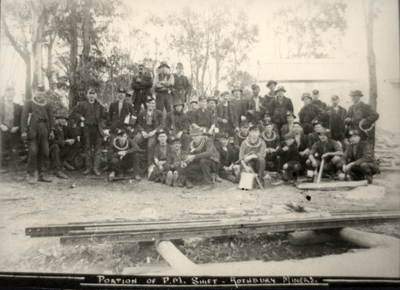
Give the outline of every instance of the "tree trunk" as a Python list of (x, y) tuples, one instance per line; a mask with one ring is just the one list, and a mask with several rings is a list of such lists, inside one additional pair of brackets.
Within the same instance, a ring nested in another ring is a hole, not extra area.
[(46, 76), (48, 80), (49, 84), (49, 86), (53, 91), (55, 88), (55, 84), (53, 78), (52, 60), (53, 54), (52, 55), (53, 47), (54, 43), (57, 37), (55, 34), (54, 37), (50, 36), (50, 40), (48, 48), (47, 61)]
[(368, 5), (366, 15), (366, 28), (367, 50), (367, 56), (369, 76), (369, 103), (372, 108), (376, 111), (377, 105), (377, 87), (376, 66), (376, 62), (374, 50), (373, 46), (374, 32), (374, 0), (369, 0), (367, 4)]
[(81, 61), (82, 61), (81, 65), (82, 65), (86, 64), (89, 58), (90, 50), (90, 37), (89, 39), (90, 33), (90, 8), (92, 4), (92, 0), (86, 0), (83, 9), (83, 17), (82, 32), (83, 44), (82, 57)]
[(78, 101), (77, 86), (76, 78), (77, 60), (78, 37), (77, 33), (78, 28), (77, 23), (78, 21), (77, 16), (76, 5), (75, 0), (68, 0), (68, 4), (70, 7), (71, 12), (69, 21), (70, 21), (71, 49), (70, 50), (70, 68), (69, 73), (70, 71), (69, 80), (70, 84), (69, 97), (69, 108), (71, 109), (75, 107)]
[(43, 85), (42, 61), (42, 57), (43, 35), (44, 24), (43, 9), (40, 4), (37, 6), (32, 8), (33, 22), (32, 49), (33, 55), (34, 67), (32, 85), (33, 89), (39, 85)]
[(25, 86), (25, 98), (26, 100), (31, 99), (32, 95), (31, 86), (31, 61), (30, 56), (27, 56), (24, 60), (26, 66), (25, 75), (26, 73)]

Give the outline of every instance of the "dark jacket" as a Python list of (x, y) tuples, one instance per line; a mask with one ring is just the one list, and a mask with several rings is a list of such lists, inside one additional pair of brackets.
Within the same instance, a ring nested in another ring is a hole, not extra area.
[(356, 105), (352, 105), (349, 109), (347, 115), (347, 117), (351, 119), (351, 125), (350, 125), (352, 129), (357, 129), (359, 128), (359, 124), (362, 119), (366, 119), (368, 124), (365, 125), (371, 125), (376, 122), (379, 118), (379, 114), (374, 110), (372, 109), (370, 105), (361, 102)]
[[(177, 133), (181, 131), (186, 134), (188, 134), (190, 129), (190, 122), (189, 118), (186, 114), (182, 112), (177, 112), (175, 109), (171, 112), (167, 113), (166, 120), (165, 129), (169, 135), (172, 130), (173, 124), (175, 133)], [(172, 121), (172, 120), (172, 116), (174, 120), (174, 125)]]
[(224, 166), (228, 167), (233, 163), (237, 161), (237, 154), (230, 144), (227, 145), (227, 150), (223, 150), (222, 146), (220, 142), (215, 145), (220, 157), (220, 167), (224, 167)]
[[(134, 91), (134, 95), (143, 91), (145, 92), (147, 96), (151, 95), (151, 89), (153, 85), (153, 80), (152, 75), (148, 72), (143, 72), (145, 73), (141, 74), (138, 73), (134, 75), (132, 80), (132, 84), (131, 86)], [(138, 83), (137, 78), (141, 78), (141, 82), (139, 82)]]
[(175, 169), (179, 167), (181, 162), (185, 160), (186, 156), (188, 155), (187, 151), (186, 151), (181, 148), (179, 156), (177, 153), (172, 147), (168, 156), (167, 155), (167, 160), (166, 164), (167, 164), (173, 169)]
[(244, 140), (246, 140), (249, 135), (250, 134), (245, 135), (240, 131), (239, 131), (235, 134), (234, 138), (234, 142), (235, 146), (238, 146), (240, 148), (241, 145)]
[(311, 103), (317, 106), (324, 111), (327, 107), (326, 103), (325, 103), (320, 100), (312, 100)]
[[(120, 115), (119, 114), (119, 101), (117, 101), (110, 104), (108, 115), (108, 122), (112, 133), (116, 133), (117, 129), (121, 129), (124, 125), (125, 118), (131, 113), (131, 117), (135, 117), (135, 113), (134, 110), (133, 105), (129, 103), (124, 101), (122, 107)], [(131, 118), (131, 120), (129, 120), (129, 125), (134, 125), (135, 123), (135, 118)]]
[(273, 123), (280, 124), (285, 124), (287, 121), (286, 117), (286, 113), (289, 111), (293, 112), (293, 105), (291, 99), (287, 98), (288, 97), (283, 96), (282, 100), (280, 103), (277, 98), (273, 101), (272, 105), (271, 120)]
[(204, 111), (199, 108), (198, 109), (194, 111), (191, 115), (191, 119), (190, 120), (192, 124), (194, 123), (200, 127), (204, 127), (208, 130), (215, 122), (215, 119), (211, 111), (206, 108)]
[(192, 88), (191, 84), (187, 77), (184, 75), (179, 76), (176, 74), (174, 74), (174, 85), (173, 87), (174, 93), (181, 95), (182, 95), (183, 93), (184, 97), (185, 102), (190, 94), (191, 94)]
[(272, 105), (275, 99), (275, 96), (273, 96), (269, 95), (269, 93), (265, 95), (264, 96), (264, 101), (265, 99), (264, 105), (265, 103), (265, 109), (270, 113), (272, 113)]
[[(233, 129), (233, 130), (239, 126), (238, 120), (237, 113), (232, 106), (233, 105), (229, 102), (228, 101), (228, 106), (224, 106), (222, 102), (216, 106), (216, 108), (217, 126), (222, 130), (225, 132), (227, 131), (226, 128)], [(225, 119), (229, 122), (226, 124), (222, 123), (222, 119)]]
[[(145, 130), (147, 133), (153, 130), (156, 130), (156, 132), (165, 127), (164, 121), (163, 114), (162, 112), (158, 110), (154, 110), (152, 116), (152, 123), (151, 128), (147, 128), (147, 127), (146, 122), (146, 118), (147, 110), (140, 112), (138, 117), (136, 126), (139, 133)], [(146, 131), (145, 128), (146, 128), (148, 129)]]
[(281, 163), (283, 164), (287, 163), (291, 161), (300, 161), (301, 156), (299, 154), (298, 148), (295, 142), (294, 142), (289, 146), (289, 150), (287, 151), (283, 151), (283, 147), (287, 146), (286, 145), (286, 144), (279, 147), (276, 153), (281, 159)]
[(204, 159), (209, 159), (214, 161), (218, 163), (220, 162), (220, 158), (219, 154), (212, 141), (205, 137), (204, 136), (200, 144), (202, 144), (199, 148), (195, 147), (197, 145), (194, 145), (194, 141), (193, 140), (190, 144), (189, 150), (190, 150), (188, 154), (190, 155), (194, 155), (195, 156), (195, 160)]
[(56, 144), (60, 146), (60, 147), (64, 147), (66, 144), (65, 140), (70, 139), (75, 139), (75, 137), (72, 130), (67, 126), (61, 126), (61, 127), (56, 125), (55, 127), (54, 134), (54, 139), (50, 140), (49, 144), (51, 145)]
[(326, 112), (330, 111), (330, 114), (326, 113), (329, 117), (329, 128), (331, 131), (331, 138), (334, 140), (340, 141), (344, 139), (345, 137), (345, 120), (347, 115), (347, 111), (343, 107), (339, 106), (337, 111), (336, 112), (332, 106), (331, 106), (326, 109)]
[(317, 133), (313, 132), (307, 135), (307, 137), (306, 142), (307, 140), (307, 148), (310, 149), (311, 149), (314, 144), (315, 143), (319, 141), (319, 139)]
[[(256, 103), (254, 100), (253, 96), (252, 96), (247, 100), (245, 104), (245, 109), (247, 121), (253, 123), (251, 124), (256, 124), (260, 121), (262, 120), (263, 114), (266, 110), (265, 99), (259, 96), (259, 110), (260, 111), (256, 112)], [(249, 111), (254, 111), (254, 113), (250, 115)]]
[[(21, 105), (14, 103), (13, 104), (14, 109), (13, 118), (13, 127), (19, 127), (21, 130), (21, 119), (23, 108)], [(0, 106), (0, 124), (3, 124), (4, 126), (5, 111), (4, 113), (5, 108), (4, 103), (1, 103)], [(10, 129), (12, 128), (7, 128)]]
[(311, 133), (313, 130), (313, 126), (311, 123), (313, 119), (322, 114), (323, 110), (319, 107), (316, 105), (312, 103), (302, 107), (299, 113), (299, 120), (303, 127), (305, 134)]
[[(78, 104), (73, 110), (71, 114), (71, 118), (75, 119), (76, 121), (80, 121), (83, 116), (85, 119), (83, 124), (87, 125), (88, 115), (90, 112), (89, 108), (90, 104), (88, 101), (83, 101)], [(94, 103), (95, 109), (95, 115), (93, 116), (95, 120), (95, 123), (98, 127), (100, 135), (102, 136), (104, 135), (103, 130), (103, 120), (105, 120), (107, 116), (106, 113), (105, 109), (96, 99)]]
[[(37, 133), (37, 125), (40, 120), (44, 120), (46, 124), (48, 130), (54, 130), (55, 119), (54, 118), (52, 109), (50, 104), (46, 102), (46, 105), (42, 106), (36, 104), (31, 100), (27, 100), (23, 108), (21, 120), (21, 133), (28, 132), (28, 138), (31, 139), (35, 138)], [(31, 114), (30, 123), (28, 127), (28, 122), (29, 114)]]
[[(309, 154), (315, 157), (316, 159), (321, 160), (321, 156), (326, 153), (336, 152), (338, 151), (342, 152), (342, 149), (338, 142), (334, 140), (330, 139), (329, 138), (326, 142), (318, 141), (314, 143)], [(330, 156), (326, 158), (327, 162), (329, 162), (333, 157), (334, 156)]]
[(295, 142), (298, 148), (299, 152), (301, 152), (307, 149), (307, 136), (302, 132), (301, 132), (300, 136), (300, 140), (299, 144), (295, 138), (294, 144)]
[(352, 162), (356, 165), (361, 165), (361, 163), (366, 163), (370, 165), (372, 169), (375, 173), (379, 171), (378, 162), (374, 159), (373, 154), (373, 150), (371, 146), (368, 142), (364, 140), (360, 140), (359, 143), (355, 144), (350, 144), (348, 145), (344, 154), (341, 159), (340, 163), (342, 164), (346, 164), (346, 165)]
[(108, 158), (107, 156), (109, 163), (112, 159), (117, 158), (119, 158), (118, 152), (123, 151), (127, 151), (127, 154), (140, 152), (142, 151), (135, 142), (131, 139), (127, 138), (127, 145), (124, 144), (123, 146), (120, 145), (118, 140), (116, 136), (111, 140), (108, 154)]

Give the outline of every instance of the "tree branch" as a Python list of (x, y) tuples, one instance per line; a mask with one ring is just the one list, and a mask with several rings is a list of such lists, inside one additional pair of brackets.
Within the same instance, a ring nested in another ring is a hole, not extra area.
[(2, 22), (6, 36), (7, 36), (14, 48), (24, 60), (26, 63), (29, 59), (29, 55), (23, 51), (23, 50), (21, 47), (12, 35), (5, 20), (5, 16), (1, 17)]

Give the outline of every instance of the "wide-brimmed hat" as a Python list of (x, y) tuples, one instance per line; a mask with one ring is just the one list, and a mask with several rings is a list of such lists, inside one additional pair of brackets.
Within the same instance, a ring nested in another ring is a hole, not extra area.
[(354, 90), (356, 91), (351, 91), (349, 95), (353, 97), (354, 96), (358, 96), (362, 97), (363, 95), (361, 91), (359, 90)]
[(207, 102), (207, 100), (206, 96), (202, 95), (199, 97), (199, 102), (202, 101), (206, 100)]
[(118, 87), (117, 93), (126, 93), (126, 90), (124, 88), (120, 87), (119, 89)]
[(273, 80), (269, 80), (266, 85), (266, 87), (268, 87), (272, 84), (278, 85), (277, 84), (277, 82)]
[(190, 104), (194, 103), (198, 104), (198, 101), (195, 99), (194, 99), (190, 101)]
[(234, 87), (231, 92), (232, 94), (236, 91), (241, 91), (239, 92), (243, 93), (243, 90), (238, 87)]
[(317, 135), (324, 134), (328, 137), (330, 137), (330, 130), (328, 129), (323, 128), (317, 132)]
[(181, 63), (177, 63), (176, 68), (180, 69), (184, 69), (183, 64)]
[(251, 89), (257, 88), (260, 89), (260, 88), (257, 84), (253, 84), (251, 87)]
[(177, 106), (183, 106), (184, 108), (184, 103), (182, 102), (178, 102), (174, 104), (173, 107), (175, 108)]
[(279, 86), (275, 91), (275, 95), (276, 94), (280, 91), (286, 92), (285, 88), (283, 86)]
[(208, 99), (207, 97), (207, 103), (212, 102), (212, 101), (216, 103), (214, 104), (218, 104), (218, 100), (217, 99), (213, 97), (209, 97)]
[(312, 99), (311, 95), (308, 93), (303, 93), (302, 98), (301, 96), (301, 100), (304, 100), (306, 98)]
[(193, 137), (196, 136), (198, 136), (203, 135), (203, 131), (202, 128), (198, 127), (200, 128), (193, 128), (193, 126), (190, 130), (189, 135)]
[(170, 68), (167, 63), (168, 62), (162, 61), (159, 66), (158, 69), (162, 68), (163, 67), (167, 67), (169, 70)]
[(286, 118), (290, 116), (293, 116), (294, 120), (296, 117), (293, 113), (294, 112), (288, 111), (287, 110), (286, 117)]

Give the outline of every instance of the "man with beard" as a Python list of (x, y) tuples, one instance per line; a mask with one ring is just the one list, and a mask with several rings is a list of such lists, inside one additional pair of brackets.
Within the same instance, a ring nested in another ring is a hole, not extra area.
[(117, 93), (117, 99), (115, 102), (111, 103), (109, 108), (108, 117), (109, 122), (111, 131), (112, 134), (116, 134), (120, 128), (121, 129), (128, 130), (128, 126), (134, 126), (136, 119), (134, 108), (132, 105), (125, 101), (125, 97), (126, 93), (124, 89), (120, 88)]
[(277, 167), (277, 160), (276, 151), (277, 149), (280, 145), (280, 140), (279, 135), (275, 132), (273, 128), (273, 124), (271, 122), (267, 121), (265, 125), (265, 129), (266, 130), (261, 133), (261, 137), (265, 143), (266, 145), (266, 169), (269, 171), (276, 171)]
[(230, 101), (230, 93), (228, 91), (221, 93), (222, 102), (217, 105), (216, 110), (217, 121), (217, 125), (221, 132), (226, 133), (227, 133), (231, 136), (235, 136), (235, 131), (239, 131), (238, 118), (236, 115), (236, 112), (232, 106), (231, 102)]
[(312, 103), (313, 104), (317, 106), (322, 110), (325, 111), (327, 106), (326, 103), (325, 103), (320, 100), (319, 99), (319, 91), (317, 90), (313, 90)]
[(148, 72), (146, 72), (143, 64), (139, 64), (138, 69), (138, 73), (133, 76), (131, 88), (133, 89), (133, 101), (132, 101), (136, 115), (137, 116), (140, 112), (142, 104), (146, 110), (146, 98), (151, 95), (151, 89), (153, 85), (153, 80), (152, 75)]
[(18, 147), (20, 143), (21, 116), (22, 114), (22, 106), (13, 102), (15, 95), (15, 91), (13, 87), (7, 87), (5, 93), (4, 99), (0, 105), (0, 117), (1, 139), (1, 154), (0, 158), (3, 160), (6, 155), (9, 159), (9, 168), (16, 169), (19, 162)]
[(180, 140), (183, 150), (187, 150), (191, 139), (189, 136), (190, 125), (190, 121), (187, 115), (183, 112), (184, 104), (183, 102), (177, 103), (173, 106), (173, 111), (168, 113), (166, 117), (166, 133), (175, 138), (181, 139)]
[(137, 153), (142, 152), (136, 143), (132, 140), (127, 137), (127, 133), (124, 129), (120, 129), (110, 143), (110, 149), (108, 155), (108, 159), (109, 165), (112, 171), (109, 176), (109, 179), (112, 180), (116, 177), (124, 177), (124, 171), (132, 169), (135, 176), (136, 182), (141, 180), (140, 174), (139, 161), (139, 157)]
[(189, 146), (189, 151), (187, 156), (184, 161), (184, 167), (182, 172), (185, 182), (187, 188), (192, 188), (193, 186), (191, 182), (193, 180), (202, 181), (207, 184), (204, 190), (210, 190), (214, 188), (213, 181), (213, 173), (218, 173), (219, 166), (220, 160), (219, 154), (213, 144), (211, 140), (204, 136), (201, 128), (191, 128), (190, 134), (192, 141)]
[(304, 105), (301, 109), (299, 113), (299, 119), (301, 124), (302, 124), (304, 132), (306, 135), (312, 132), (313, 131), (313, 127), (311, 123), (313, 119), (315, 119), (317, 116), (322, 114), (322, 110), (316, 105), (312, 103), (311, 102), (312, 99), (309, 93), (304, 93), (301, 98), (304, 103)]
[(93, 88), (89, 88), (87, 92), (87, 100), (80, 103), (75, 107), (71, 115), (72, 118), (78, 121), (81, 121), (81, 126), (83, 126), (83, 132), (85, 156), (85, 163), (86, 169), (83, 174), (87, 175), (92, 172), (99, 177), (101, 174), (99, 170), (101, 159), (101, 146), (104, 134), (103, 131), (103, 120), (106, 119), (106, 113), (105, 108), (101, 105), (97, 99), (97, 91)]
[(291, 99), (285, 97), (284, 94), (286, 91), (284, 87), (280, 86), (275, 92), (276, 96), (275, 100), (272, 103), (272, 122), (276, 124), (279, 130), (281, 129), (283, 125), (287, 122), (286, 115), (287, 111), (293, 112), (293, 105)]
[(170, 67), (168, 66), (166, 62), (161, 62), (160, 66), (158, 67), (159, 71), (154, 80), (156, 96), (156, 109), (162, 112), (165, 108), (167, 112), (170, 112), (172, 107), (172, 92), (174, 85), (174, 78), (173, 74), (170, 74), (169, 71)]
[(188, 79), (183, 73), (184, 68), (182, 64), (183, 63), (178, 63), (176, 67), (176, 72), (174, 75), (174, 88), (173, 86), (174, 92), (174, 100), (172, 104), (173, 105), (177, 103), (186, 103), (187, 99), (189, 98), (191, 93), (192, 87), (189, 80)]
[(339, 141), (342, 145), (343, 146), (344, 145), (345, 133), (345, 120), (347, 115), (347, 111), (343, 107), (339, 106), (339, 96), (335, 95), (331, 97), (332, 106), (329, 106), (326, 110), (326, 112), (329, 117), (329, 128), (331, 131), (331, 138), (336, 141)]
[(49, 139), (54, 139), (54, 128), (55, 120), (53, 115), (53, 111), (50, 104), (45, 101), (45, 89), (43, 85), (41, 85), (34, 91), (34, 95), (31, 100), (27, 100), (23, 108), (21, 123), (21, 137), (25, 142), (27, 139), (29, 152), (28, 155), (28, 183), (32, 184), (36, 182), (36, 169), (39, 174), (38, 180), (44, 182), (53, 182), (47, 175), (49, 168)]
[(249, 130), (249, 135), (246, 140), (241, 143), (239, 154), (239, 160), (242, 160), (252, 167), (252, 168), (257, 174), (260, 180), (261, 185), (263, 185), (263, 174), (265, 169), (265, 165), (266, 147), (265, 143), (259, 136), (260, 132), (257, 126), (252, 126)]

